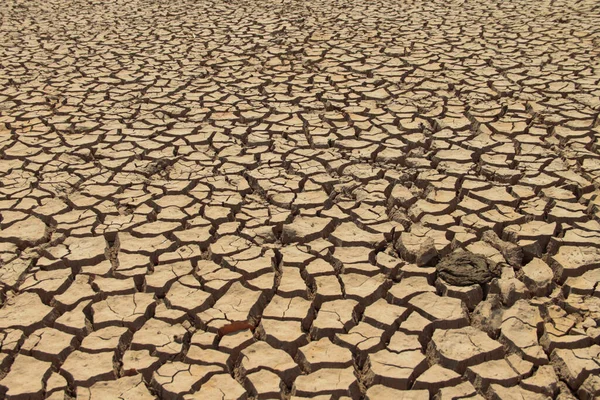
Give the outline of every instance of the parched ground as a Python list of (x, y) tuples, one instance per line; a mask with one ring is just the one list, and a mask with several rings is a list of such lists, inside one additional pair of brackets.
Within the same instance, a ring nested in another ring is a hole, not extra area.
[(0, 12), (0, 397), (10, 399), (364, 399), (593, 399), (600, 395), (600, 4), (593, 0), (512, 1), (484, 0), (273, 1), (269, 0), (2, 0)]

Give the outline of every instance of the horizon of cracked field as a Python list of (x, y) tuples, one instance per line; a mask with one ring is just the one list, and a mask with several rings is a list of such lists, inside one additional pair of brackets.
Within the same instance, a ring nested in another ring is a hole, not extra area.
[(186, 399), (438, 399), (592, 399), (600, 397), (600, 11), (597, 1), (389, 0), (365, 1), (3, 0), (0, 9), (0, 395), (7, 399)]

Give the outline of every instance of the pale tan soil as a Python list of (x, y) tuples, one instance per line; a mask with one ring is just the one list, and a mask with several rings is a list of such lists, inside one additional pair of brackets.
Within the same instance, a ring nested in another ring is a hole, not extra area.
[[(2, 0), (0, 12), (0, 397), (10, 399), (395, 399), (591, 399), (600, 397), (600, 8), (597, 1), (385, 0), (368, 1)], [(443, 257), (465, 250), (481, 256), (452, 256), (463, 264), (438, 264)]]

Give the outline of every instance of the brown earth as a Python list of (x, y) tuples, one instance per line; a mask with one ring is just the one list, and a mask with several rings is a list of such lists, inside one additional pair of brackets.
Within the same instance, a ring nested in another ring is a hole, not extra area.
[(409, 1), (345, 1), (3, 0), (0, 15), (0, 397), (10, 399), (458, 399), (591, 399), (600, 397), (600, 9), (596, 1)]

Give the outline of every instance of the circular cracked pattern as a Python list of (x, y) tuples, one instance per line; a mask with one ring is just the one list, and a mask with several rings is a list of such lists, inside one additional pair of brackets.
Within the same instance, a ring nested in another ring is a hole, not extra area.
[(354, 0), (204, 0), (3, 0), (0, 9), (0, 375), (0, 397), (10, 399), (252, 399), (502, 399), (523, 398), (592, 399), (600, 396), (600, 12), (596, 1)]
[(500, 275), (500, 267), (493, 261), (482, 255), (469, 252), (457, 252), (449, 255), (442, 259), (436, 266), (437, 274), (438, 278), (452, 285), (459, 286), (468, 286), (476, 284), (483, 284), (487, 283)]

